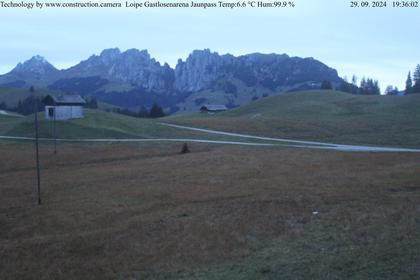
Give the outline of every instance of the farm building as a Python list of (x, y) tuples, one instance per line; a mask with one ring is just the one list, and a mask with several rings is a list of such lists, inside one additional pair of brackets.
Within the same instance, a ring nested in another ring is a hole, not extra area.
[(87, 103), (80, 95), (65, 95), (55, 96), (47, 95), (43, 100), (45, 107), (45, 119), (50, 120), (65, 120), (79, 118), (84, 118), (83, 110), (83, 106)]
[(200, 109), (201, 112), (215, 113), (218, 112), (226, 111), (228, 108), (224, 105), (203, 105)]

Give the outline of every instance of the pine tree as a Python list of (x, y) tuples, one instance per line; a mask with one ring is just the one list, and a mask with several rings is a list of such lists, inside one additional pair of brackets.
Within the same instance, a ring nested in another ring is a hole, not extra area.
[(414, 73), (413, 74), (413, 78), (414, 84), (419, 83), (420, 81), (420, 64), (418, 64), (415, 69)]
[(412, 86), (411, 93), (418, 93), (416, 94), (420, 93), (420, 82), (416, 83), (413, 87)]
[(357, 83), (358, 79), (356, 75), (353, 74), (352, 79), (352, 83), (353, 85), (357, 85)]
[(331, 90), (333, 89), (332, 86), (331, 82), (327, 80), (324, 80), (321, 85), (320, 89), (323, 90)]
[(367, 82), (365, 78), (366, 77), (363, 77), (360, 83), (359, 91), (358, 93), (362, 95), (368, 94), (366, 92), (367, 86)]
[(157, 104), (155, 102), (152, 107), (150, 111), (150, 117), (153, 118), (157, 118), (165, 116), (165, 115), (162, 108)]
[(414, 84), (411, 90), (412, 93), (420, 93), (420, 65), (417, 65), (415, 70), (413, 74), (413, 78), (414, 82), (413, 84)]
[(380, 95), (380, 91), (379, 82), (370, 78), (363, 78), (361, 81), (360, 87), (359, 94), (364, 95)]
[(408, 74), (407, 78), (406, 83), (405, 93), (407, 94), (411, 93), (411, 90), (413, 85), (411, 77), (411, 71), (409, 71)]
[(0, 103), (0, 110), (7, 110), (8, 108), (7, 109), (7, 104), (3, 101), (4, 102)]
[(371, 94), (374, 95), (380, 95), (381, 93), (379, 84), (378, 80), (377, 80), (373, 81), (373, 82)]

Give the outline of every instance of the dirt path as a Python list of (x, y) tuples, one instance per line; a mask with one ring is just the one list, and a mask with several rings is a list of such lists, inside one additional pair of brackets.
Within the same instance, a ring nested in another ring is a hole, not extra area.
[[(238, 137), (252, 139), (264, 140), (277, 142), (288, 143), (287, 146), (292, 147), (308, 148), (323, 149), (343, 151), (350, 152), (420, 152), (420, 149), (400, 148), (371, 146), (351, 145), (338, 144), (321, 142), (309, 141), (297, 140), (291, 139), (277, 138), (258, 136), (220, 131), (215, 130), (198, 128), (186, 126), (172, 124), (166, 123), (160, 123), (160, 124), (174, 128), (183, 129), (221, 135)], [(290, 143), (296, 144), (291, 146)]]
[[(252, 146), (262, 146), (260, 147), (275, 146), (301, 148), (320, 149), (341, 151), (348, 152), (420, 152), (420, 149), (399, 148), (370, 146), (348, 145), (319, 142), (266, 137), (226, 132), (221, 131), (184, 126), (165, 123), (161, 123), (159, 124), (179, 129), (183, 129), (221, 135), (269, 141), (274, 142), (281, 142), (281, 144), (277, 143), (260, 143), (236, 141), (229, 141), (201, 139), (177, 138), (159, 138), (139, 139), (135, 138), (127, 139), (109, 138), (87, 139), (57, 139), (58, 142), (101, 142), (105, 143), (116, 142), (122, 143), (135, 142), (187, 142), (213, 144), (233, 145)], [(32, 137), (4, 136), (0, 136), (0, 140), (16, 140), (31, 141), (36, 140)], [(39, 141), (55, 141), (51, 138), (40, 138)]]
[[(174, 138), (175, 139), (167, 138), (161, 138), (139, 139), (134, 138), (128, 139), (109, 138), (97, 139), (64, 139), (60, 138), (55, 141), (62, 142), (117, 142), (121, 143), (126, 142), (192, 142), (197, 143), (220, 144), (233, 145), (256, 146), (279, 146), (278, 144), (260, 143), (245, 142), (233, 141), (224, 141), (212, 140), (200, 139), (178, 138), (180, 139)], [(36, 139), (32, 137), (5, 136), (0, 136), (0, 140), (16, 140), (33, 141)], [(39, 138), (39, 141), (54, 141), (54, 139), (50, 138)], [(283, 146), (291, 146), (289, 145), (280, 145)]]

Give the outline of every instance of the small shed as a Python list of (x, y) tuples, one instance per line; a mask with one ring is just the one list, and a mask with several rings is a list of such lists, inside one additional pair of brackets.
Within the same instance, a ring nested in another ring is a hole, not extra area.
[(87, 103), (80, 95), (60, 95), (56, 96), (48, 95), (43, 99), (43, 103), (45, 106), (45, 119), (50, 120), (65, 120), (79, 118), (84, 118), (83, 106)]
[(222, 112), (228, 110), (228, 108), (224, 105), (203, 105), (200, 109), (201, 112), (206, 112), (211, 113)]

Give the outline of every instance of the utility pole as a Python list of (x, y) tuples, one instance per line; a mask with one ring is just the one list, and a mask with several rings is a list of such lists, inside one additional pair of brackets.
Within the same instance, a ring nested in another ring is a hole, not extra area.
[(56, 126), (56, 111), (57, 107), (55, 105), (54, 109), (53, 114), (54, 112), (53, 130), (54, 134), (54, 154), (58, 153), (57, 152), (57, 143)]
[[(38, 205), (41, 205), (41, 195), (40, 176), (39, 156), (39, 151), (38, 122), (37, 110), (38, 111), (37, 101), (34, 96), (34, 104), (35, 128), (35, 141), (36, 155), (36, 159), (37, 179), (37, 189), (38, 201)], [(30, 91), (33, 96), (34, 91), (34, 87), (32, 86), (31, 85)]]

